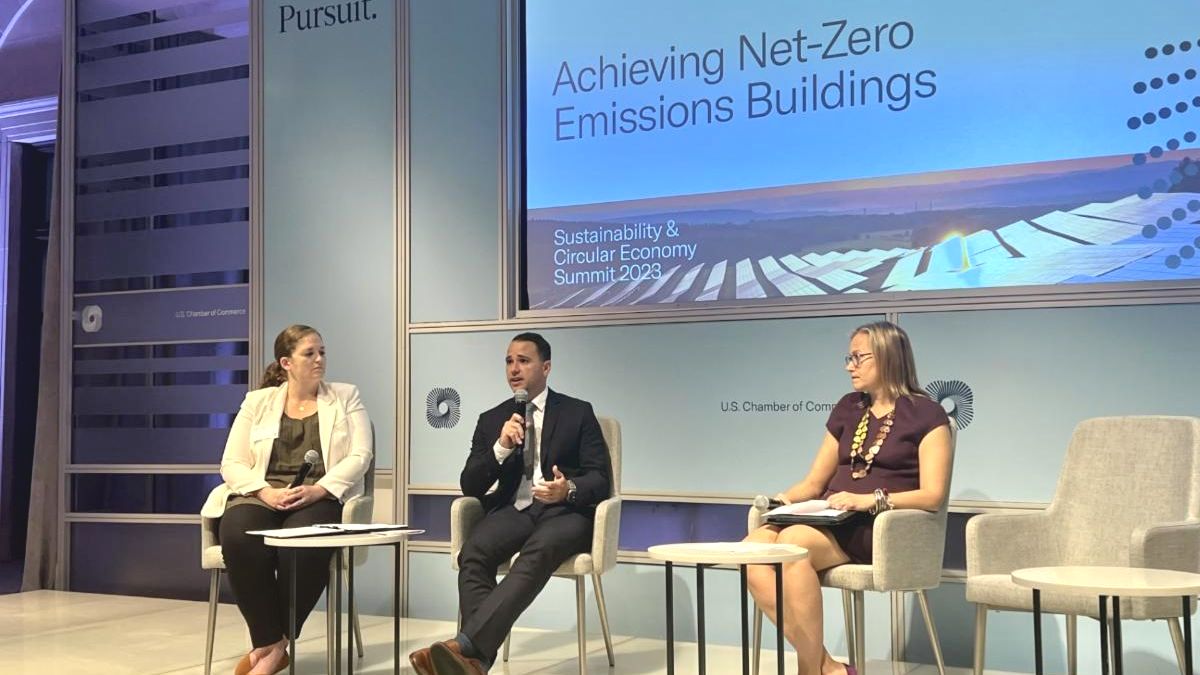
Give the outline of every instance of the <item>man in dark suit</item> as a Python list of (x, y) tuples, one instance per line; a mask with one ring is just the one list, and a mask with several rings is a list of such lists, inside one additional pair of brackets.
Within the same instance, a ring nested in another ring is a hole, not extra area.
[[(410, 662), (420, 675), (479, 675), (487, 672), (510, 629), (564, 560), (590, 548), (595, 505), (610, 495), (610, 457), (591, 404), (547, 389), (547, 379), (551, 369), (550, 344), (537, 333), (522, 333), (512, 339), (506, 354), (506, 378), (512, 391), (526, 390), (530, 404), (518, 413), (511, 398), (480, 415), (474, 434), (470, 453), (460, 478), (463, 494), (479, 498), (486, 514), (465, 543), (459, 557), (459, 598), (463, 629), (455, 638), (410, 653)], [(519, 552), (520, 556), (500, 583), (495, 580), (498, 567)]]

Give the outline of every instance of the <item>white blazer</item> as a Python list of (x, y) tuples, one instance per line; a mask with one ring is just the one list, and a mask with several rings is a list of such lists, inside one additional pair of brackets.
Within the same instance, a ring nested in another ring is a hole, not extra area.
[[(211, 492), (201, 511), (204, 518), (220, 518), (230, 494), (246, 495), (270, 485), (265, 479), (274, 441), (278, 436), (287, 395), (287, 382), (279, 386), (259, 389), (247, 393), (232, 425), (222, 457), (221, 474), (225, 482)], [(323, 383), (319, 385), (317, 396), (317, 411), (323, 460), (327, 473), (316, 482), (342, 503), (363, 493), (364, 475), (371, 465), (373, 454), (372, 428), (356, 386), (344, 383)]]

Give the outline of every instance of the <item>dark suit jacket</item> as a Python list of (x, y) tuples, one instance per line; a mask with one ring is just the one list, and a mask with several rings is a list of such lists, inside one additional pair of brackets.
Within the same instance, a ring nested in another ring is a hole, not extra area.
[[(575, 482), (577, 489), (576, 510), (592, 515), (596, 504), (610, 496), (610, 460), (607, 447), (591, 404), (550, 390), (547, 395), (541, 439), (541, 471), (545, 480), (553, 480), (552, 467), (556, 465), (565, 477)], [(515, 411), (513, 401), (509, 399), (480, 415), (473, 435), (470, 453), (460, 478), (463, 494), (481, 499), (485, 511), (489, 512), (512, 502), (522, 480), (523, 458), (517, 451), (510, 454), (502, 464), (497, 463), (493, 448), (505, 423)], [(498, 480), (498, 489), (490, 494), (484, 494)]]

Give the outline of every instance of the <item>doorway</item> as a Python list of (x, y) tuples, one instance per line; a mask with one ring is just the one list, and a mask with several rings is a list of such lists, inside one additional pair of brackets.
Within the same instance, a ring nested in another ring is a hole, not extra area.
[(8, 178), (6, 194), (0, 194), (0, 208), (6, 209), (8, 226), (2, 255), (4, 292), (0, 312), (3, 323), (0, 344), (3, 356), (0, 377), (0, 415), (3, 425), (0, 447), (0, 593), (18, 592), (20, 588), (29, 510), (30, 488), (38, 397), (43, 295), (52, 193), (55, 142), (32, 144), (8, 142), (0, 145), (0, 149), (8, 153)]

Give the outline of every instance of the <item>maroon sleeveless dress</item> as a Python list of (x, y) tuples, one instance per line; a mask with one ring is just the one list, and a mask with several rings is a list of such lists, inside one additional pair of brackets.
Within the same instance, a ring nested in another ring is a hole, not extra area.
[[(949, 422), (948, 416), (939, 403), (923, 396), (901, 397), (896, 404), (892, 429), (875, 458), (869, 473), (857, 481), (851, 477), (850, 452), (855, 431), (867, 407), (867, 398), (863, 393), (855, 392), (845, 396), (836, 404), (826, 424), (827, 430), (839, 440), (837, 469), (826, 490), (825, 497), (838, 492), (869, 494), (880, 488), (887, 489), (890, 494), (919, 489), (919, 444), (930, 431)], [(872, 533), (874, 517), (864, 513), (847, 522), (829, 529), (853, 563), (870, 564), (872, 560)], [(868, 413), (868, 425), (864, 450), (872, 444), (883, 421)]]

